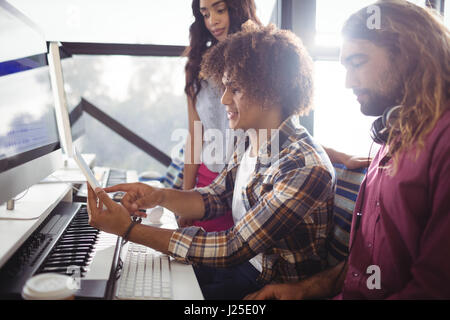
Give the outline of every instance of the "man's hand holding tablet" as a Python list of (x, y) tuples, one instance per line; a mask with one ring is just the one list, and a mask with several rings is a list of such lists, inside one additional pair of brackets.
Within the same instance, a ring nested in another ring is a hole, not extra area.
[[(86, 178), (89, 185), (93, 190), (97, 193), (102, 189), (99, 182), (96, 179), (92, 171), (82, 157), (74, 145), (73, 148), (73, 153), (74, 159), (82, 172)], [(134, 215), (142, 217), (146, 217), (146, 211), (144, 210), (138, 210), (135, 212), (130, 211), (131, 214)], [(103, 209), (107, 209), (104, 203)]]
[(84, 175), (86, 177), (87, 181), (92, 188), (92, 189), (101, 188), (100, 184), (99, 183), (96, 179), (93, 173), (87, 164), (79, 153), (75, 146), (73, 146), (73, 156), (78, 166)]

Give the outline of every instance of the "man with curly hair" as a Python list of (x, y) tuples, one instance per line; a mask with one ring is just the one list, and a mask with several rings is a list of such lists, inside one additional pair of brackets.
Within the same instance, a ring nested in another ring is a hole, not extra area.
[[(298, 38), (291, 32), (278, 30), (274, 27), (258, 28), (249, 25), (215, 46), (203, 58), (202, 74), (224, 87), (222, 102), (226, 107), (230, 128), (245, 131), (247, 136), (237, 141), (233, 158), (211, 185), (186, 191), (153, 188), (145, 184), (125, 184), (94, 191), (89, 189), (89, 212), (91, 225), (168, 254), (179, 260), (193, 264), (205, 299), (240, 299), (268, 283), (297, 281), (321, 271), (326, 267), (326, 239), (330, 229), (335, 182), (333, 167), (322, 147), (315, 142), (304, 127), (299, 125), (295, 115), (305, 113), (310, 109), (313, 92), (312, 60)], [(161, 205), (186, 219), (211, 219), (232, 209), (235, 225), (226, 231), (206, 232), (201, 228), (193, 226), (172, 231), (139, 224), (135, 225), (130, 220), (130, 212)], [(120, 205), (109, 199), (105, 192), (120, 191), (127, 191)], [(103, 202), (108, 209), (102, 210)]]
[[(300, 282), (288, 284), (269, 285), (260, 291), (246, 297), (250, 299), (313, 299), (334, 297), (348, 299), (450, 299), (450, 42), (450, 32), (433, 12), (402, 0), (380, 1), (353, 14), (346, 22), (343, 29), (344, 41), (341, 53), (341, 62), (347, 70), (347, 86), (353, 90), (360, 103), (362, 113), (373, 116), (381, 116), (374, 122), (373, 131), (374, 141), (382, 145), (370, 167), (358, 197), (353, 215), (348, 258), (339, 264)], [(378, 27), (373, 27), (371, 17), (377, 11), (381, 20)]]

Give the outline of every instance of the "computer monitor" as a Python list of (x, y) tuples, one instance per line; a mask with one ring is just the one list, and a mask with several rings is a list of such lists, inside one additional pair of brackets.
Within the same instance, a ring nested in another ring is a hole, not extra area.
[[(2, 6), (0, 1), (0, 43), (4, 46), (8, 46), (10, 39), (9, 35), (17, 30), (20, 25), (23, 43), (10, 52), (7, 58), (0, 56), (0, 218), (5, 218), (6, 203), (44, 178), (62, 166), (63, 162), (55, 115), (55, 111), (46, 53), (41, 50), (46, 48), (44, 39), (32, 31), (27, 24), (23, 23)], [(14, 219), (29, 218), (28, 210), (14, 210), (13, 215)], [(43, 47), (39, 46), (30, 51), (28, 46), (39, 41), (44, 43)], [(33, 55), (24, 57), (23, 52), (32, 52)], [(27, 37), (34, 40), (28, 41)], [(16, 46), (12, 42), (11, 46)]]
[(84, 126), (81, 118), (83, 114), (81, 106), (81, 96), (76, 86), (76, 68), (74, 64), (73, 58), (62, 50), (57, 42), (49, 42), (49, 48), (48, 59), (49, 63), (51, 80), (55, 102), (58, 127), (60, 138), (65, 156), (69, 159), (73, 158), (73, 143), (84, 134)]
[(0, 183), (1, 187), (0, 196), (0, 203), (4, 203), (50, 174), (62, 165), (60, 143), (58, 135), (48, 68), (44, 54), (22, 59), (0, 63), (0, 115)]

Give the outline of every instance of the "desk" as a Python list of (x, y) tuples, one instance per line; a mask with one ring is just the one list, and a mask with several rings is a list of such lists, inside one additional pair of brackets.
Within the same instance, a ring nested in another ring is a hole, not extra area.
[(72, 189), (69, 183), (56, 183), (54, 184), (39, 184), (32, 186), (24, 197), (17, 202), (16, 206), (25, 205), (29, 205), (31, 210), (33, 209), (33, 204), (37, 204), (36, 213), (39, 218), (28, 220), (12, 220), (0, 219), (0, 266), (1, 268), (4, 264), (53, 210), (59, 202), (71, 195)]
[[(23, 203), (32, 203), (41, 202), (42, 206), (38, 209), (39, 213), (36, 219), (24, 220), (0, 220), (0, 269), (50, 214), (60, 201), (66, 201), (71, 202), (72, 189), (70, 183), (48, 183), (46, 184), (39, 184), (32, 186), (18, 204)], [(203, 297), (194, 272), (192, 266), (172, 260), (171, 265), (172, 273), (173, 295), (174, 300), (201, 300)], [(159, 224), (153, 224), (149, 221), (150, 217), (143, 219), (143, 223), (170, 229), (177, 229), (177, 223), (174, 214), (165, 208)]]
[[(37, 184), (30, 187), (23, 197), (17, 201), (16, 206), (19, 210), (30, 212), (30, 219), (26, 220), (14, 220), (14, 213), (6, 210), (6, 204), (1, 205), (0, 208), (4, 216), (11, 216), (11, 220), (5, 219), (0, 219), (0, 269), (4, 264), (53, 210), (60, 201), (72, 201), (72, 192), (71, 183), (60, 182), (46, 184)], [(91, 167), (94, 163), (96, 158), (95, 154), (83, 154), (82, 156)], [(69, 159), (66, 168), (75, 171), (75, 161)], [(62, 167), (59, 171), (64, 170)]]

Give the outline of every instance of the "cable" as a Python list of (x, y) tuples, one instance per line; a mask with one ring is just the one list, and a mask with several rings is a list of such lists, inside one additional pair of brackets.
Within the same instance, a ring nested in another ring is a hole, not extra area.
[(27, 188), (23, 193), (23, 195), (19, 198), (14, 198), (11, 200), (15, 200), (13, 201), (17, 202), (23, 198), (28, 192), (30, 188)]

